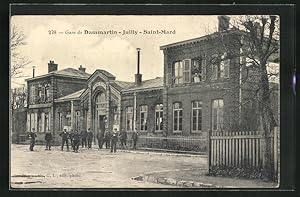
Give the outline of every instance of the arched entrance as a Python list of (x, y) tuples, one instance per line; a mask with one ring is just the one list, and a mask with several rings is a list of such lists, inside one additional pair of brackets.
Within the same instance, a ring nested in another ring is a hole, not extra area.
[(101, 92), (99, 92), (95, 97), (95, 101), (94, 99), (95, 104), (94, 117), (94, 129), (95, 133), (100, 132), (104, 133), (106, 125), (106, 120), (107, 120), (106, 116), (107, 110), (107, 103), (105, 93)]

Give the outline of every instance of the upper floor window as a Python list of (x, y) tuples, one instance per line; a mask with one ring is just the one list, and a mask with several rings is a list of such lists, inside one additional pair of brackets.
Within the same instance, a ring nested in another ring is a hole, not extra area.
[(196, 82), (205, 81), (206, 79), (206, 61), (204, 57), (200, 57), (192, 59), (192, 82)]
[(229, 77), (229, 73), (230, 59), (229, 60), (228, 56), (226, 52), (225, 53), (220, 56), (219, 56), (216, 54), (212, 56), (211, 65), (212, 71), (212, 75), (211, 79), (216, 80), (220, 78), (227, 78)]
[(155, 130), (158, 131), (162, 131), (163, 129), (163, 104), (156, 104), (155, 107)]
[(173, 72), (174, 70), (173, 74), (174, 84), (179, 84), (183, 83), (183, 71), (182, 62), (180, 61), (174, 63)]
[(33, 84), (31, 87), (30, 85), (30, 103), (35, 103), (36, 99), (36, 88)]
[(147, 131), (147, 120), (148, 110), (148, 106), (146, 105), (141, 105), (140, 108), (140, 130), (143, 131)]
[(174, 63), (173, 68), (173, 83), (176, 84), (189, 83), (191, 80), (191, 61), (190, 59), (186, 59), (182, 61), (178, 61)]
[(46, 103), (48, 101), (50, 101), (50, 86), (46, 86), (45, 89), (45, 97), (44, 95), (45, 98)]

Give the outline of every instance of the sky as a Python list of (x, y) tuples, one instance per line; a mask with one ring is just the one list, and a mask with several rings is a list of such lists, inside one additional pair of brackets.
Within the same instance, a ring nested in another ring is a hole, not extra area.
[[(17, 79), (12, 79), (11, 88), (22, 86), (25, 82), (25, 78), (32, 78), (32, 66), (36, 66), (35, 75), (37, 76), (48, 73), (48, 62), (51, 60), (58, 64), (58, 70), (64, 69), (69, 67), (77, 69), (81, 65), (86, 68), (86, 72), (91, 74), (97, 69), (104, 69), (116, 76), (116, 80), (129, 81), (134, 81), (134, 74), (136, 73), (137, 57), (136, 47), (141, 49), (140, 71), (144, 80), (163, 76), (163, 54), (159, 47), (168, 44), (198, 37), (211, 33), (217, 30), (217, 16), (212, 16), (188, 15), (182, 16), (178, 15), (150, 16), (117, 15), (81, 16), (76, 15), (72, 16), (57, 16), (53, 15), (43, 16), (36, 15), (34, 16), (13, 16), (11, 19), (11, 27), (15, 26), (25, 34), (26, 38), (26, 45), (18, 48), (18, 52), (22, 55), (27, 57), (32, 62), (23, 69), (23, 72), (26, 77)], [(77, 34), (78, 31), (84, 32), (84, 30), (97, 31), (105, 31), (114, 30), (118, 32), (123, 32), (123, 30), (135, 30), (139, 31), (150, 30), (175, 30), (175, 34), (150, 35), (140, 34), (134, 35), (108, 34), (104, 35), (94, 34)], [(56, 31), (56, 34), (48, 34), (52, 30)], [(67, 34), (66, 31), (71, 32), (75, 32), (76, 34)]]

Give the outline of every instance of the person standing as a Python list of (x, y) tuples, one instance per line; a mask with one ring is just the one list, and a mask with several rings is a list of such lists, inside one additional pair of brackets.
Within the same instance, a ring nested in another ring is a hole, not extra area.
[(104, 137), (102, 132), (100, 131), (98, 131), (96, 137), (98, 141), (99, 150), (102, 149)]
[(35, 132), (35, 128), (32, 128), (32, 131), (27, 134), (29, 135), (27, 135), (30, 140), (30, 145), (29, 150), (32, 151), (33, 151), (33, 149), (35, 145), (35, 139), (37, 136)]
[(110, 132), (107, 130), (109, 129), (106, 129), (104, 135), (104, 140), (106, 149), (109, 149), (110, 145), (110, 137), (111, 139)]
[(122, 129), (120, 133), (120, 137), (121, 147), (122, 145), (123, 149), (127, 149), (127, 144), (126, 146), (127, 138), (127, 133), (125, 129)]
[(48, 132), (45, 134), (46, 148), (45, 150), (51, 150), (51, 142), (53, 138), (51, 132)]
[(111, 151), (109, 152), (113, 153), (111, 152), (116, 152), (116, 146), (118, 139), (118, 135), (116, 127), (112, 133), (111, 138)]
[(138, 138), (138, 133), (136, 129), (135, 129), (133, 133), (132, 134), (133, 148), (135, 151), (136, 147), (136, 146)]
[(80, 137), (81, 137), (78, 131), (76, 130), (73, 134), (72, 136), (73, 140), (73, 151), (77, 153), (78, 153), (78, 151), (80, 143)]
[(89, 127), (87, 133), (88, 148), (89, 149), (93, 148), (92, 147), (93, 134), (90, 129)]
[(59, 134), (62, 138), (62, 142), (61, 149), (63, 151), (64, 144), (66, 143), (67, 149), (68, 152), (69, 150), (68, 140), (69, 138), (69, 134), (66, 130), (65, 128), (63, 132)]
[(85, 129), (81, 131), (81, 142), (82, 148), (85, 147), (87, 147), (87, 132)]

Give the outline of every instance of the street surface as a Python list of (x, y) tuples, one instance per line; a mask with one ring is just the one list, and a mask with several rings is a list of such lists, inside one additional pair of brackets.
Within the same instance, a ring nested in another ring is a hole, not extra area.
[(14, 188), (170, 188), (176, 186), (165, 185), (147, 182), (132, 180), (132, 178), (148, 173), (159, 172), (169, 172), (190, 169), (206, 169), (207, 162), (206, 158), (202, 156), (152, 152), (134, 151), (129, 151), (117, 150), (117, 153), (111, 153), (106, 149), (98, 150), (95, 145), (91, 150), (84, 148), (80, 148), (78, 153), (63, 151), (57, 146), (52, 148), (51, 152), (44, 150), (45, 146), (35, 146), (33, 152), (29, 151), (29, 146), (12, 144), (11, 147), (11, 187)]

